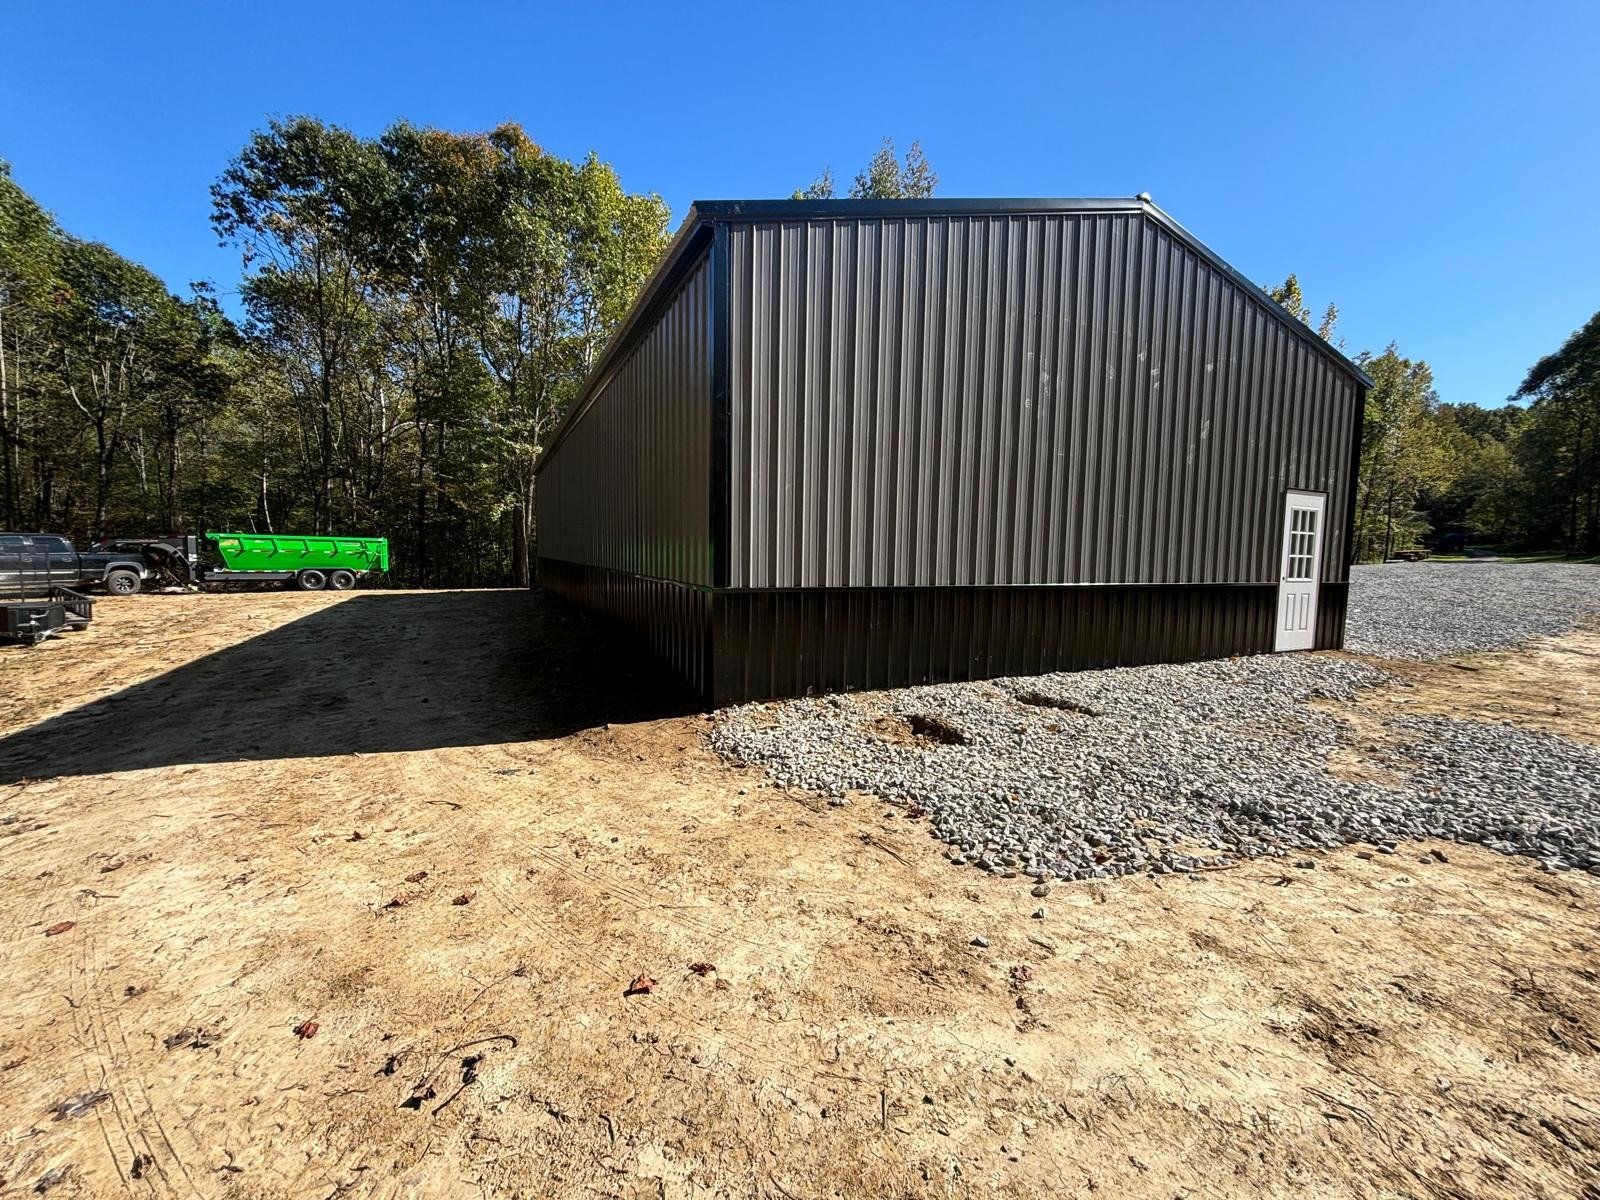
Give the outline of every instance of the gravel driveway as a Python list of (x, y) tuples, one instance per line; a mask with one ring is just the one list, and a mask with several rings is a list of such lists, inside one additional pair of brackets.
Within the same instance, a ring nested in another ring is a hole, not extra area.
[(1395, 564), (1356, 567), (1352, 569), (1346, 648), (1355, 652), (1399, 659), (1427, 659), (1510, 646), (1534, 637), (1562, 632), (1585, 614), (1600, 611), (1600, 564), (1525, 564), (1484, 561), (1480, 562)]
[[(1186, 872), (1249, 857), (1360, 842), (1389, 854), (1398, 838), (1443, 837), (1537, 857), (1553, 870), (1580, 868), (1600, 876), (1600, 749), (1552, 734), (1444, 717), (1406, 716), (1389, 723), (1403, 745), (1407, 770), (1395, 787), (1330, 774), (1328, 756), (1348, 741), (1348, 726), (1310, 701), (1348, 699), (1391, 676), (1369, 663), (1325, 655), (1285, 654), (1211, 662), (1092, 671), (748, 705), (722, 711), (710, 738), (730, 758), (763, 765), (779, 784), (811, 788), (846, 802), (847, 792), (864, 792), (924, 811), (954, 861), (1002, 874), (1086, 880), (1143, 871)], [(1470, 563), (1359, 568), (1352, 583), (1349, 648), (1394, 658), (1427, 658), (1500, 647), (1566, 628), (1585, 614), (1600, 611), (1600, 566)]]

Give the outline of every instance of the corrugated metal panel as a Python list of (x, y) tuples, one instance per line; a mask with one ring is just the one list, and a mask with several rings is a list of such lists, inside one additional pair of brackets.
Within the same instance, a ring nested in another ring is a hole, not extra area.
[(715, 592), (712, 702), (722, 704), (821, 691), (872, 688), (1270, 652), (1273, 642), (1277, 587), (1264, 585), (1136, 586), (831, 589)]
[[(541, 558), (540, 585), (626, 629), (712, 703), (723, 704), (810, 693), (1266, 653), (1272, 651), (1277, 589), (1267, 585), (829, 589), (714, 591)], [(1345, 584), (1327, 585), (1319, 612), (1318, 649), (1342, 644)]]
[(538, 552), (541, 557), (604, 567), (627, 574), (704, 585), (712, 583), (712, 536), (710, 520), (711, 385), (710, 381), (711, 273), (704, 253), (613, 374), (541, 466), (536, 493)]
[(541, 557), (537, 568), (540, 585), (624, 628), (667, 663), (702, 695), (709, 696), (711, 687), (709, 656), (712, 594), (710, 590)]
[(911, 587), (937, 585), (1276, 582), (1283, 491), (1291, 488), (1329, 493), (1324, 579), (1344, 580), (1351, 444), (1360, 386), (1350, 374), (1290, 330), (1235, 278), (1148, 213), (1132, 211), (900, 216), (733, 222), (730, 227), (731, 587)]

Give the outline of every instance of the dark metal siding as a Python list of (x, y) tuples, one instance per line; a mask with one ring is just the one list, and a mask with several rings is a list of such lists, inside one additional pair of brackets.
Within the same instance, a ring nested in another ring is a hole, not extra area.
[(709, 651), (713, 593), (707, 589), (612, 571), (599, 567), (540, 557), (538, 575), (541, 586), (626, 629), (703, 695), (711, 696)]
[(621, 363), (540, 467), (536, 496), (539, 557), (606, 568), (623, 574), (708, 586), (712, 583), (711, 488), (711, 387), (710, 376), (711, 270), (704, 252), (650, 325), (642, 330)]
[(1277, 593), (1275, 585), (1135, 586), (822, 589), (718, 592), (714, 598), (713, 703), (722, 704), (820, 691), (871, 688), (1261, 653), (1272, 650)]
[[(544, 587), (630, 632), (714, 705), (812, 693), (1265, 653), (1272, 650), (1278, 590), (1272, 585), (1017, 587), (754, 590), (715, 591), (541, 558), (538, 577)], [(1319, 611), (1318, 649), (1342, 643), (1345, 584), (1334, 584)]]
[(1329, 493), (1323, 579), (1344, 581), (1352, 432), (1362, 387), (1350, 372), (1291, 330), (1249, 289), (1158, 220), (1137, 211), (1005, 215), (955, 214), (734, 222), (730, 225), (730, 586), (776, 588), (1277, 582), (1284, 490), (1294, 488)]

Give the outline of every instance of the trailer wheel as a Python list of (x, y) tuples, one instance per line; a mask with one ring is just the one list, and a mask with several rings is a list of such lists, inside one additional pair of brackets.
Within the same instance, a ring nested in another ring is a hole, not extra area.
[(356, 578), (354, 574), (347, 570), (339, 569), (332, 572), (328, 578), (328, 585), (334, 590), (342, 591), (351, 589), (355, 586)]
[(108, 593), (120, 596), (128, 596), (138, 593), (141, 589), (141, 579), (137, 573), (128, 569), (115, 569), (108, 572), (104, 580)]
[(327, 584), (327, 578), (322, 571), (313, 569), (301, 570), (297, 577), (298, 587), (302, 590), (314, 591), (323, 590)]

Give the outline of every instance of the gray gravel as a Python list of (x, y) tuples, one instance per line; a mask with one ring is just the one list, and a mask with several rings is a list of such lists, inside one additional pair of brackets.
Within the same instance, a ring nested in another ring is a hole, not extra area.
[[(730, 758), (764, 766), (777, 784), (813, 789), (840, 801), (860, 791), (923, 814), (953, 860), (1003, 875), (1090, 880), (1136, 872), (1183, 873), (1253, 857), (1365, 842), (1373, 855), (1392, 853), (1400, 839), (1434, 836), (1532, 856), (1553, 870), (1585, 869), (1600, 876), (1600, 750), (1558, 736), (1435, 716), (1393, 720), (1400, 744), (1392, 759), (1375, 763), (1383, 782), (1357, 781), (1329, 773), (1329, 757), (1347, 744), (1348, 727), (1310, 702), (1346, 699), (1391, 677), (1362, 661), (1291, 653), (1213, 662), (1060, 674), (741, 706), (719, 713), (710, 740)], [(1352, 588), (1351, 641), (1392, 657), (1421, 657), (1503, 645), (1562, 628), (1583, 612), (1600, 609), (1600, 595), (1579, 596), (1583, 579), (1600, 580), (1600, 569), (1477, 563), (1363, 570)], [(1454, 604), (1449, 580), (1464, 572), (1479, 596), (1474, 604)], [(1373, 612), (1386, 613), (1391, 630), (1374, 634)]]
[(1351, 651), (1391, 658), (1422, 660), (1511, 646), (1535, 637), (1562, 632), (1585, 615), (1600, 611), (1600, 564), (1525, 564), (1484, 561), (1460, 563), (1424, 563), (1354, 567), (1351, 576), (1346, 645)]

